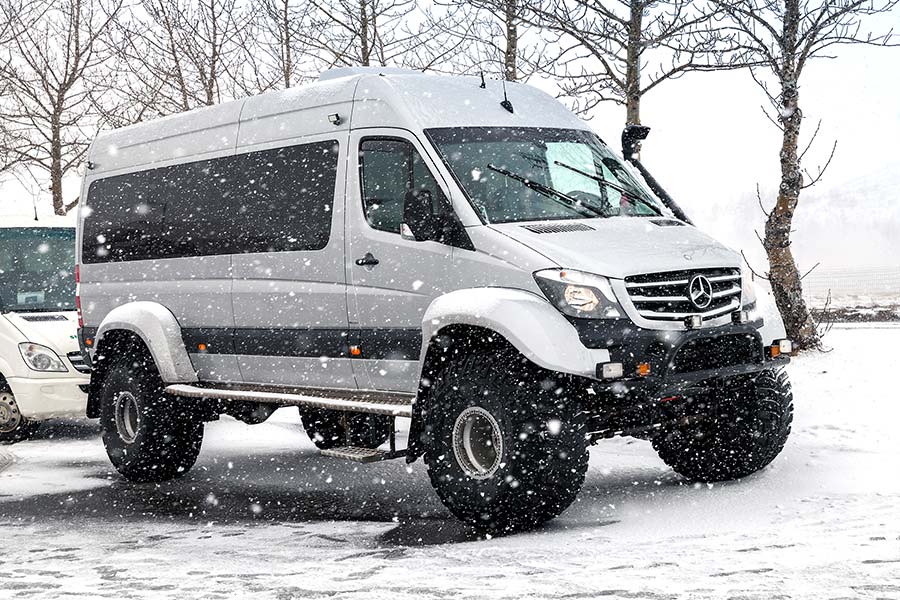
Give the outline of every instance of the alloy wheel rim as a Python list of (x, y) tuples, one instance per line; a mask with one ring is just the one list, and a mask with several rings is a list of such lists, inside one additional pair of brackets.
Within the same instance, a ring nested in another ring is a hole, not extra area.
[(137, 400), (131, 392), (125, 391), (121, 391), (115, 397), (114, 406), (115, 420), (117, 432), (122, 441), (129, 444), (134, 443), (140, 430), (140, 423), (141, 421), (139, 408)]
[(22, 420), (22, 416), (12, 394), (7, 392), (4, 392), (0, 394), (0, 433), (10, 433), (16, 430), (21, 424)]
[(483, 479), (490, 478), (499, 469), (503, 453), (503, 439), (499, 424), (493, 416), (486, 410), (480, 407), (469, 407), (460, 413), (454, 425), (452, 437), (454, 454), (458, 464), (467, 475), (474, 479)]

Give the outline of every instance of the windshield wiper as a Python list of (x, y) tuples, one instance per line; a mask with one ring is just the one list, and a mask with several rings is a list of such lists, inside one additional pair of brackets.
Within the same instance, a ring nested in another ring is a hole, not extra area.
[(640, 198), (640, 194), (633, 190), (628, 189), (605, 179), (604, 177), (587, 172), (559, 161), (554, 161), (554, 164), (572, 171), (590, 179), (602, 185), (616, 190), (623, 194), (627, 194), (629, 198), (633, 196), (643, 204), (652, 210), (658, 216), (662, 216), (662, 212), (654, 205)]
[(578, 210), (585, 211), (583, 209), (597, 216), (604, 217), (608, 216), (598, 209), (582, 202), (575, 198), (543, 184), (531, 180), (523, 176), (498, 166), (488, 163), (487, 168), (510, 178), (521, 183), (526, 187), (556, 201), (561, 205)]

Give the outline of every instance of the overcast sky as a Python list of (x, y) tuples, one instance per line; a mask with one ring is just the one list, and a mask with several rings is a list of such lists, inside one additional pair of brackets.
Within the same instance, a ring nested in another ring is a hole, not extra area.
[[(825, 268), (864, 266), (900, 266), (900, 152), (896, 149), (900, 135), (900, 48), (841, 47), (835, 60), (822, 59), (809, 65), (801, 80), (800, 101), (805, 116), (804, 133), (808, 136), (822, 118), (820, 136), (804, 163), (811, 170), (826, 159), (834, 140), (838, 141), (837, 154), (822, 183), (803, 193), (796, 220), (795, 252), (802, 270), (821, 260)], [(642, 121), (653, 129), (641, 155), (646, 166), (686, 210), (696, 224), (734, 248), (744, 248), (756, 261), (764, 258), (752, 228), (762, 229), (764, 219), (755, 197), (756, 183), (761, 184), (764, 204), (771, 207), (778, 184), (780, 135), (760, 110), (766, 98), (745, 71), (689, 74), (678, 80), (662, 84), (643, 99)], [(590, 123), (617, 152), (625, 108), (609, 103), (596, 110)], [(8, 179), (0, 184), (0, 214), (30, 210), (31, 191)], [(900, 31), (900, 13), (879, 17), (879, 26)], [(77, 177), (66, 182), (67, 200), (78, 194)], [(49, 193), (39, 200), (42, 209), (49, 210)]]

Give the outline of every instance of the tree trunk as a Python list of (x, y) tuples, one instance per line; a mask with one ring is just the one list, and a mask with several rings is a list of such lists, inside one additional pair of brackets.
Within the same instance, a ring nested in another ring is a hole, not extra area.
[(764, 245), (770, 265), (769, 278), (777, 306), (784, 322), (788, 337), (801, 349), (816, 347), (819, 343), (819, 337), (813, 320), (802, 295), (802, 284), (790, 245), (792, 221), (802, 187), (802, 178), (798, 153), (798, 142), (802, 117), (799, 107), (798, 87), (795, 80), (789, 80), (782, 83), (782, 109), (781, 120), (784, 127), (780, 157), (781, 167), (781, 182), (776, 204), (766, 221)]
[(369, 38), (368, 25), (369, 27), (368, 13), (366, 5), (366, 0), (360, 0), (360, 28), (359, 32), (360, 40), (360, 44), (361, 66), (370, 66), (370, 55)]
[(56, 215), (65, 215), (67, 212), (63, 199), (62, 184), (63, 173), (62, 164), (62, 146), (60, 120), (58, 114), (54, 114), (51, 123), (50, 168), (50, 178), (53, 209)]
[[(640, 116), (641, 90), (640, 83), (641, 38), (642, 32), (642, 20), (644, 5), (640, 0), (631, 0), (631, 8), (628, 32), (625, 83), (626, 125), (640, 125), (641, 121)], [(641, 146), (639, 142), (636, 146), (636, 155), (640, 152)]]
[(508, 81), (516, 81), (518, 76), (517, 71), (517, 46), (518, 42), (517, 19), (518, 11), (517, 0), (506, 0), (505, 7), (506, 43), (504, 55), (504, 78)]
[(769, 279), (777, 306), (784, 322), (787, 335), (795, 344), (798, 349), (816, 348), (820, 342), (817, 329), (802, 295), (802, 283), (790, 245), (792, 221), (798, 202), (803, 183), (798, 152), (798, 143), (802, 120), (802, 112), (799, 107), (798, 67), (796, 52), (800, 20), (800, 9), (799, 0), (786, 0), (784, 7), (782, 48), (787, 49), (778, 73), (781, 86), (780, 111), (779, 119), (783, 128), (782, 148), (780, 153), (781, 181), (776, 204), (766, 221), (764, 244), (770, 266)]

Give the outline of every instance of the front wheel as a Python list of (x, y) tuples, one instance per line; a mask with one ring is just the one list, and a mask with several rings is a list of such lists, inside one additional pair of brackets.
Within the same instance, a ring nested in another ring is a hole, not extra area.
[(572, 503), (583, 483), (588, 461), (583, 415), (569, 378), (541, 371), (513, 352), (509, 351), (501, 357), (484, 352), (452, 357), (435, 378), (430, 391), (427, 425), (431, 438), (425, 457), (432, 485), (445, 505), (459, 519), (486, 531), (507, 532), (529, 529), (558, 515)]
[(784, 370), (767, 370), (730, 388), (711, 403), (710, 414), (697, 424), (665, 431), (653, 440), (653, 445), (662, 460), (680, 474), (693, 481), (715, 482), (743, 478), (768, 466), (782, 450), (790, 433), (793, 413), (793, 402), (791, 386)]
[(28, 438), (36, 426), (34, 422), (27, 420), (21, 413), (11, 390), (1, 382), (0, 385), (0, 443), (5, 444), (11, 444)]
[(103, 381), (100, 392), (102, 438), (112, 464), (123, 477), (133, 482), (156, 482), (168, 480), (187, 472), (194, 465), (200, 450), (204, 429), (204, 423), (195, 417), (189, 407), (164, 393), (162, 383), (152, 359), (145, 352), (136, 352), (117, 358), (109, 368)]

